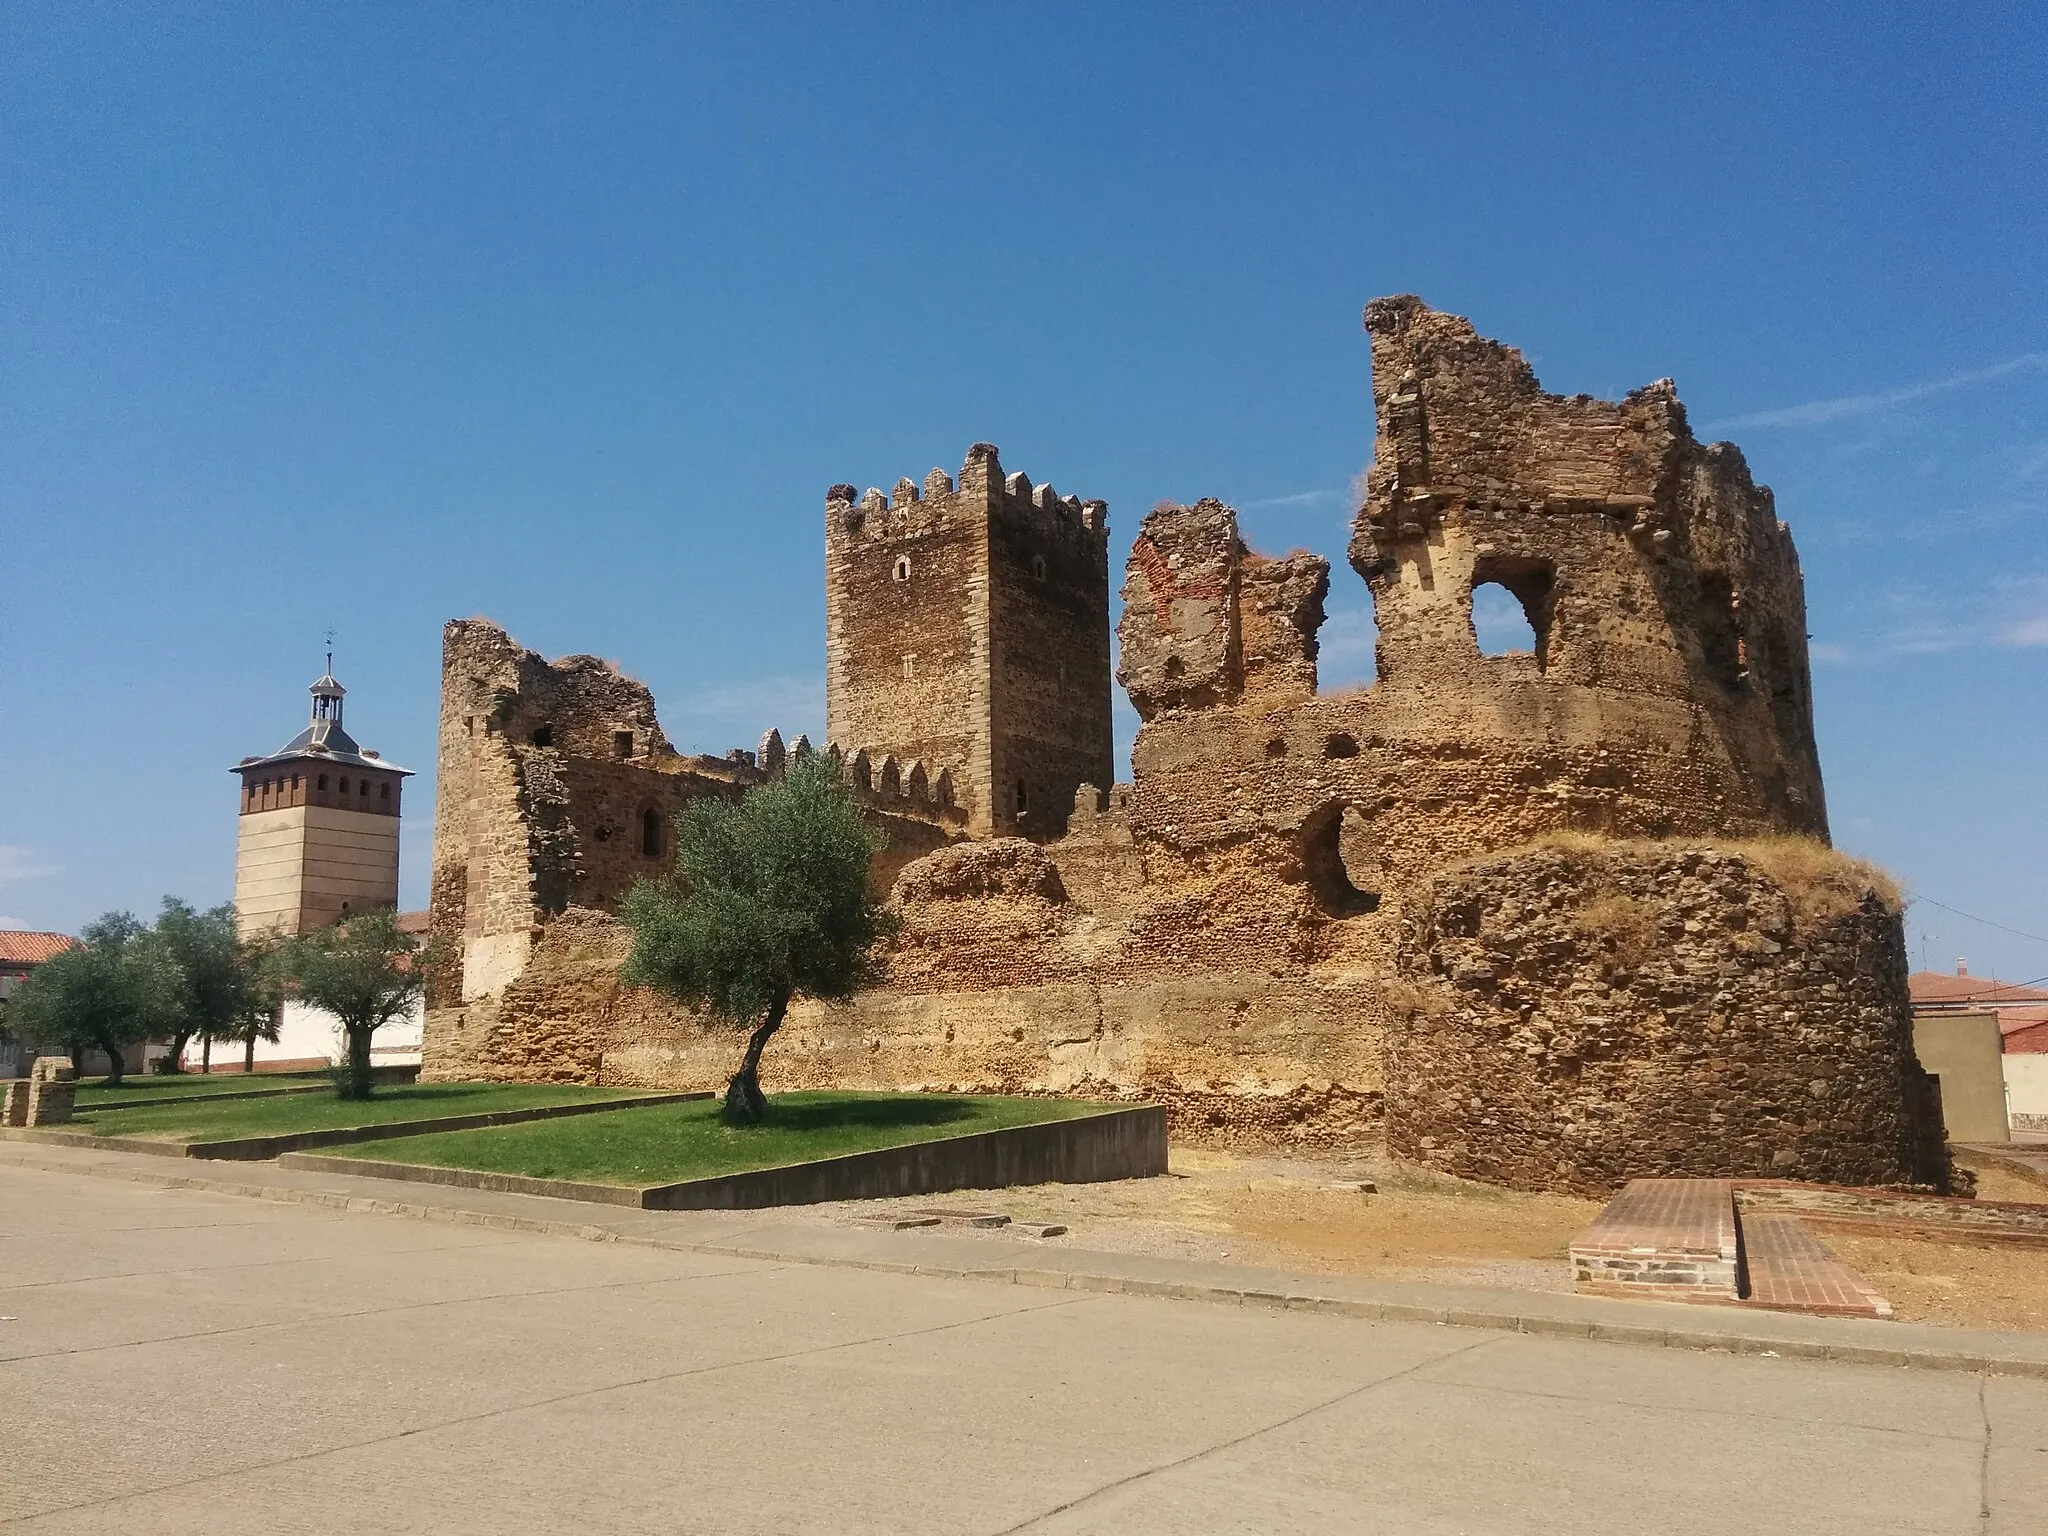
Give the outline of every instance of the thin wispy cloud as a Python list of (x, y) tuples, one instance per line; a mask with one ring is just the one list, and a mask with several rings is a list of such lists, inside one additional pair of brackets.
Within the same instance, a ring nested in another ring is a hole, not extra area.
[(1239, 506), (1238, 511), (1276, 510), (1295, 509), (1329, 504), (1343, 499), (1345, 493), (1340, 489), (1326, 488), (1245, 502)]
[(58, 873), (61, 868), (34, 849), (23, 845), (0, 844), (0, 886), (12, 885), (46, 877)]
[(1874, 606), (1875, 623), (1859, 636), (1810, 644), (1810, 659), (1825, 664), (1881, 661), (1902, 657), (1939, 654), (1979, 647), (2010, 649), (2048, 648), (2048, 572), (1995, 578), (1980, 588), (1943, 595), (1894, 593)]
[(1701, 430), (1710, 432), (1761, 427), (1796, 427), (1817, 425), (1861, 417), (2022, 374), (2048, 370), (2048, 352), (2037, 351), (2023, 354), (2003, 363), (1889, 391), (1832, 398), (1792, 406), (1738, 415), (1707, 424)]
[(825, 705), (824, 677), (787, 675), (766, 677), (702, 690), (663, 705), (663, 715), (679, 747), (688, 739), (694, 749), (721, 752), (734, 747), (753, 747), (758, 737), (771, 728), (779, 729), (788, 741), (801, 732), (822, 746)]

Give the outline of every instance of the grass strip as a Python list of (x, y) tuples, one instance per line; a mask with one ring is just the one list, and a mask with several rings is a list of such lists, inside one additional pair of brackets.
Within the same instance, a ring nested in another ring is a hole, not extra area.
[(329, 1094), (303, 1094), (218, 1102), (202, 1099), (129, 1108), (96, 1109), (77, 1126), (99, 1135), (139, 1136), (181, 1141), (216, 1141), (383, 1124), (635, 1096), (645, 1091), (555, 1084), (436, 1083), (383, 1086), (370, 1100), (348, 1101)]
[(1066, 1119), (1120, 1107), (1091, 1101), (1042, 1098), (823, 1091), (773, 1094), (765, 1124), (737, 1129), (722, 1124), (718, 1099), (652, 1106), (572, 1119), (396, 1138), (356, 1148), (333, 1148), (330, 1154), (524, 1176), (632, 1186), (657, 1185), (786, 1165), (919, 1142)]

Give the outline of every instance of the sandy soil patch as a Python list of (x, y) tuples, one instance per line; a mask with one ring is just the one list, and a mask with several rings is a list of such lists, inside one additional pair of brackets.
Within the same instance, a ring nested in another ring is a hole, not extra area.
[[(1962, 1236), (1951, 1239), (1838, 1230), (1816, 1223), (1815, 1232), (1841, 1261), (1853, 1268), (1890, 1301), (1899, 1319), (1983, 1328), (2048, 1330), (2048, 1249), (2005, 1244)], [(1957, 1159), (1976, 1174), (1978, 1200), (2048, 1203), (2048, 1181), (2009, 1164), (1966, 1154)]]
[[(1051, 1185), (967, 1195), (834, 1206), (841, 1218), (899, 1207), (974, 1205), (1008, 1213), (1013, 1219), (1065, 1223), (1070, 1233), (1057, 1241), (1079, 1248), (1244, 1264), (1294, 1271), (1568, 1291), (1567, 1242), (1601, 1209), (1598, 1201), (1509, 1192), (1408, 1168), (1376, 1156), (1283, 1157), (1175, 1147), (1167, 1177), (1089, 1185)], [(1377, 1184), (1377, 1194), (1358, 1190), (1365, 1180)]]

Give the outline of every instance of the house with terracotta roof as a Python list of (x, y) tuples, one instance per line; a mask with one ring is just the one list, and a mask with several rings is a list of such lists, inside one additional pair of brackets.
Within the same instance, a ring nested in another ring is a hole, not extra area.
[(2036, 982), (2018, 983), (1969, 975), (1966, 963), (1959, 961), (1956, 973), (1913, 972), (1908, 981), (1916, 1019), (1916, 1041), (1924, 1034), (1956, 1044), (1975, 1037), (1996, 1042), (2008, 1124), (2013, 1132), (2048, 1132), (2048, 989)]
[(7, 1016), (13, 995), (39, 965), (73, 946), (76, 941), (72, 936), (55, 932), (0, 930), (0, 1078), (26, 1075), (29, 1051), (15, 1039), (7, 1024)]

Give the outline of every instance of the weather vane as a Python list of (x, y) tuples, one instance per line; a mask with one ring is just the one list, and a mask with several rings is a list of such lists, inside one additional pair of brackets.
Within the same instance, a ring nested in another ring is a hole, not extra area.
[(326, 650), (326, 669), (327, 675), (332, 676), (332, 650), (336, 631), (331, 625), (325, 630)]

